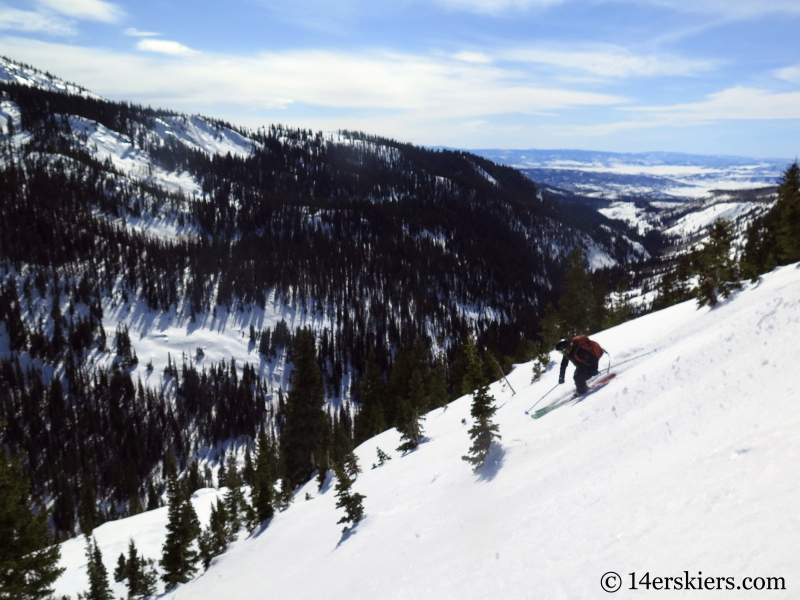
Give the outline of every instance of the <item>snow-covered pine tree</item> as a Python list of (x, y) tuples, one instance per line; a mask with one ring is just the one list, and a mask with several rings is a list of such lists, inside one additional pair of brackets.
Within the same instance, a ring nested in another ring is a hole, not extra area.
[[(469, 433), (473, 442), (468, 454), (461, 457), (466, 461), (472, 464), (476, 470), (483, 465), (494, 438), (500, 438), (498, 431), (498, 426), (491, 421), (497, 409), (494, 405), (494, 398), (488, 393), (488, 385), (482, 372), (481, 363), (475, 346), (470, 338), (464, 350), (467, 358), (467, 367), (462, 390), (466, 393), (473, 392), (473, 401), (470, 415), (476, 420)], [(472, 390), (468, 389), (475, 386)]]
[(103, 563), (102, 554), (94, 538), (86, 536), (86, 543), (87, 573), (89, 581), (89, 589), (82, 594), (78, 594), (78, 600), (113, 600), (113, 595), (110, 588), (106, 569)]
[(172, 473), (168, 480), (167, 488), (168, 498), (168, 513), (167, 536), (162, 549), (162, 557), (159, 563), (164, 571), (162, 577), (167, 589), (172, 589), (176, 584), (188, 582), (195, 572), (199, 556), (193, 545), (200, 532), (199, 521), (184, 486)]
[[(34, 513), (30, 508), (29, 483), (23, 472), (19, 459), (8, 455), (5, 448), (0, 448), (0, 541), (0, 596), (3, 600), (21, 598), (33, 600), (48, 598), (52, 595), (52, 585), (65, 569), (57, 567), (60, 557), (60, 547), (51, 543), (47, 527), (50, 511), (42, 509)], [(0, 424), (0, 432), (4, 426)]]
[[(351, 488), (355, 480), (350, 478), (342, 465), (334, 465), (337, 482), (335, 487), (337, 499), (336, 508), (344, 508), (345, 514), (338, 522), (338, 524), (346, 523), (350, 523), (354, 526), (363, 518), (364, 514), (363, 502), (365, 496), (358, 493), (352, 492)], [(345, 525), (343, 532), (348, 531)]]

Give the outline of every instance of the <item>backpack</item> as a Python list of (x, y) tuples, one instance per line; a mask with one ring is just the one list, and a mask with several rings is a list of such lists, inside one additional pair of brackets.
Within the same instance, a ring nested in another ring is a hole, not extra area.
[(590, 340), (587, 335), (578, 335), (573, 338), (572, 343), (575, 348), (581, 348), (587, 351), (591, 354), (598, 360), (602, 357), (604, 350), (597, 342)]

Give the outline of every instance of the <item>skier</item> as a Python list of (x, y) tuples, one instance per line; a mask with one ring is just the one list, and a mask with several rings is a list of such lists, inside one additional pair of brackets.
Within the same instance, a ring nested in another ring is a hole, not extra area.
[(588, 390), (587, 380), (598, 374), (599, 360), (604, 351), (597, 342), (591, 341), (587, 335), (578, 335), (571, 340), (563, 339), (556, 343), (556, 350), (563, 355), (560, 369), (559, 384), (564, 384), (566, 369), (570, 360), (575, 366), (574, 380), (578, 394), (585, 394)]

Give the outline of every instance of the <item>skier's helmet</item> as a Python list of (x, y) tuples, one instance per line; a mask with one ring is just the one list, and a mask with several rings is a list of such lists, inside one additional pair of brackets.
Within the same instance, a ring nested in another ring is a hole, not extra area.
[(570, 340), (562, 339), (556, 343), (555, 349), (559, 352), (563, 354), (564, 353), (568, 350), (571, 344)]

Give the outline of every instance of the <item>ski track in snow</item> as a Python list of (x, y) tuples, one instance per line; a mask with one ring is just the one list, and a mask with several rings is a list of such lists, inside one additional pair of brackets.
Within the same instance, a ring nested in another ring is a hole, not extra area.
[[(296, 491), (294, 503), (258, 534), (238, 542), (203, 574), (165, 597), (171, 600), (256, 599), (269, 595), (286, 599), (537, 598), (546, 600), (604, 598), (599, 578), (610, 570), (623, 575), (622, 599), (646, 594), (627, 590), (628, 572), (675, 577), (686, 571), (717, 577), (785, 577), (788, 591), (768, 594), (775, 599), (797, 597), (791, 588), (800, 577), (800, 519), (796, 501), (800, 497), (798, 397), (796, 341), (800, 335), (800, 268), (794, 264), (774, 271), (712, 310), (686, 302), (594, 335), (618, 362), (653, 350), (657, 351), (613, 369), (619, 377), (580, 403), (565, 405), (535, 421), (523, 412), (557, 383), (558, 367), (553, 363), (538, 383), (530, 384), (531, 364), (517, 365), (508, 378), (518, 394), (497, 381), (490, 387), (499, 407), (496, 418), (503, 439), (477, 474), (460, 457), (469, 449), (470, 396), (428, 414), (423, 426), (428, 440), (407, 456), (398, 455), (399, 434), (392, 429), (362, 444), (356, 451), (364, 470), (353, 487), (365, 496), (366, 517), (352, 533), (343, 536), (332, 485), (320, 493), (314, 481)], [(123, 541), (131, 534), (146, 556), (158, 558), (156, 539), (164, 523), (147, 513), (101, 526), (95, 531), (110, 572)], [(58, 593), (75, 593), (77, 565), (82, 564), (83, 541), (65, 542), (63, 561), (72, 569), (55, 585)], [(373, 471), (378, 446), (393, 458)], [(742, 597), (728, 591), (703, 591), (703, 598)], [(556, 389), (552, 402), (572, 393), (571, 384)]]

